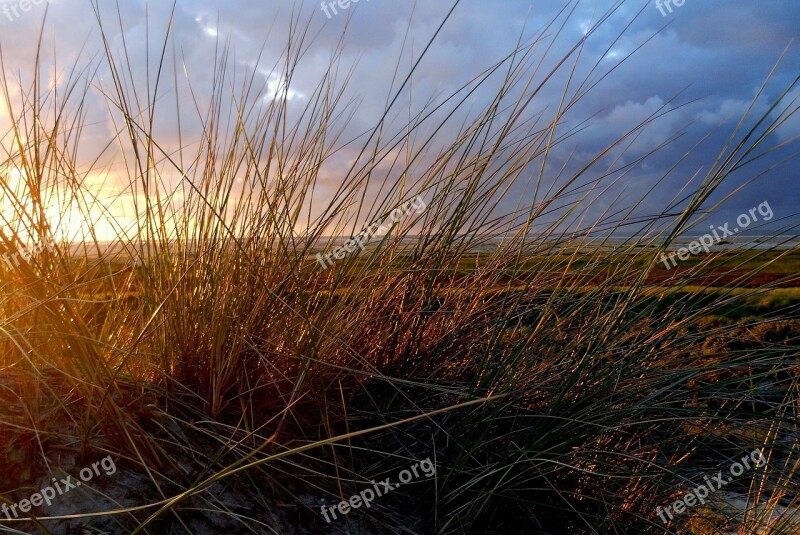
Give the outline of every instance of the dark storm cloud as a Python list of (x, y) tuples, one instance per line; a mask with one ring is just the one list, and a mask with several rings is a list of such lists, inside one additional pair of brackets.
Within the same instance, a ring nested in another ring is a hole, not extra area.
[[(565, 128), (592, 117), (587, 129), (556, 149), (548, 169), (557, 169), (571, 156), (575, 167), (655, 113), (669, 112), (642, 132), (625, 153), (611, 153), (623, 163), (631, 162), (657, 145), (678, 137), (614, 187), (633, 200), (651, 186), (708, 131), (723, 124), (664, 181), (644, 210), (657, 211), (689, 177), (708, 168), (783, 51), (800, 30), (800, 5), (794, 0), (747, 1), (691, 0), (663, 16), (652, 2), (625, 1), (586, 43), (577, 72), (578, 80), (597, 62), (599, 72), (606, 72), (639, 46), (644, 46), (606, 78), (565, 117)], [(362, 0), (328, 19), (318, 1), (212, 0), (178, 0), (173, 23), (175, 54), (185, 65), (195, 91), (209, 99), (214, 82), (211, 68), (222, 47), (229, 45), (231, 63), (244, 72), (254, 72), (269, 94), (279, 79), (274, 71), (293, 26), (311, 20), (304, 56), (290, 88), (295, 105), (300, 107), (325, 73), (344, 28), (348, 26), (341, 66), (356, 65), (347, 96), (358, 106), (345, 138), (356, 136), (374, 126), (391, 94), (389, 85), (398, 66), (401, 80), (451, 6), (448, 1)], [(582, 37), (591, 24), (618, 3), (606, 0), (580, 2), (568, 20), (561, 0), (463, 0), (416, 71), (411, 96), (404, 95), (403, 106), (419, 110), (432, 98), (442, 98), (511, 51), (518, 40), (535, 36), (559, 12), (564, 25), (544, 65), (551, 65)], [(160, 54), (160, 41), (171, 12), (171, 3), (121, 0), (121, 19), (134, 77), (127, 82), (146, 89), (148, 68), (145, 51), (150, 53), (151, 84), (156, 72), (152, 59)], [(97, 22), (87, 0), (51, 0), (45, 31), (48, 40), (57, 44), (59, 66), (100, 56)], [(776, 213), (793, 214), (800, 199), (796, 164), (766, 174), (729, 204), (731, 214), (754, 201), (770, 200)], [(7, 73), (29, 70), (44, 9), (41, 4), (12, 21), (3, 17), (1, 41)], [(800, 53), (795, 45), (789, 52), (755, 108), (761, 112), (800, 71)], [(566, 69), (541, 91), (530, 111), (553, 114), (568, 73)], [(113, 3), (102, 1), (101, 8), (113, 51), (119, 52), (124, 46)], [(177, 142), (177, 122), (165, 96), (156, 131), (173, 144)], [(772, 138), (776, 143), (800, 134), (800, 122), (796, 117)], [(477, 91), (471, 105), (486, 104), (498, 86), (491, 83)], [(186, 116), (182, 136), (199, 133), (199, 124)], [(334, 161), (343, 167), (356, 152), (345, 149)], [(757, 173), (757, 167), (735, 179), (727, 191)], [(110, 115), (98, 99), (93, 112), (109, 121)], [(341, 174), (329, 168), (329, 190)], [(163, 81), (164, 95), (172, 91), (171, 81)], [(757, 165), (767, 168), (780, 154)], [(600, 201), (589, 209), (599, 211), (607, 207)], [(549, 39), (559, 30), (558, 24), (547, 33)], [(110, 122), (97, 138), (112, 130)], [(394, 125), (401, 124), (399, 110)]]

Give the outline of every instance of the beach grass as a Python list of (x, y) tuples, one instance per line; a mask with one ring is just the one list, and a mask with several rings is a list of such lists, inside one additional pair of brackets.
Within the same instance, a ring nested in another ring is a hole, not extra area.
[[(573, 173), (553, 175), (546, 163), (570, 136), (562, 125), (593, 85), (595, 71), (565, 84), (560, 108), (538, 113), (536, 96), (579, 61), (580, 41), (547, 71), (543, 46), (569, 18), (560, 18), (430, 109), (401, 109), (402, 97), (415, 73), (400, 66), (382, 121), (358, 140), (351, 164), (332, 186), (320, 170), (341, 150), (350, 102), (344, 100), (348, 65), (338, 65), (336, 52), (318, 86), (299, 109), (287, 97), (293, 71), (302, 62), (308, 22), (297, 20), (279, 68), (283, 91), (267, 100), (256, 74), (236, 73), (224, 50), (214, 61), (210, 101), (168, 105), (169, 83), (191, 93), (193, 81), (166, 54), (159, 58), (158, 80), (143, 95), (128, 71), (131, 58), (106, 40), (104, 84), (80, 67), (57, 88), (36, 80), (15, 90), (7, 74), (1, 89), (13, 119), (12, 143), (4, 145), (2, 246), (10, 253), (31, 242), (53, 244), (0, 269), (0, 376), (3, 501), (10, 504), (30, 494), (38, 482), (111, 454), (120, 474), (99, 480), (71, 510), (40, 508), (0, 523), (10, 529), (59, 533), (82, 529), (125, 533), (280, 532), (290, 526), (299, 533), (660, 533), (783, 532), (798, 521), (798, 251), (762, 243), (761, 250), (731, 249), (694, 257), (676, 269), (665, 270), (659, 260), (731, 175), (748, 171), (757, 154), (784, 149), (769, 136), (796, 106), (780, 114), (749, 112), (700, 182), (688, 182), (684, 198), (641, 220), (633, 239), (603, 239), (632, 224), (633, 208), (609, 198), (609, 210), (591, 221), (587, 205), (606, 194), (606, 177), (624, 181), (628, 164), (608, 164), (608, 154), (626, 153), (628, 139), (658, 116), (610, 144)], [(113, 146), (136, 210), (109, 245), (96, 235), (92, 214), (105, 209), (87, 180), (108, 158)], [(663, 523), (655, 512), (754, 448), (769, 459), (764, 467), (747, 472), (705, 506)], [(319, 505), (333, 505), (427, 457), (436, 471), (331, 524), (324, 521)], [(324, 270), (312, 255), (356, 234), (418, 195), (427, 206)], [(89, 95), (101, 95), (115, 127), (92, 167), (78, 150)], [(160, 113), (172, 113), (197, 138), (162, 140), (154, 127)], [(88, 221), (89, 235), (63, 236), (51, 206)], [(467, 96), (480, 88), (496, 95), (484, 108), (467, 110)], [(530, 200), (505, 214), (497, 211), (522, 191)], [(113, 19), (96, 7), (101, 32)], [(738, 507), (721, 506), (735, 491)]]

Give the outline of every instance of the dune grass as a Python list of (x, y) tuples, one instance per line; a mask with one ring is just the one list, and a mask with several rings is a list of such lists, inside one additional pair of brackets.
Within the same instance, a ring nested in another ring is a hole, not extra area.
[[(345, 99), (349, 72), (334, 50), (328, 71), (300, 107), (287, 97), (293, 73), (302, 60), (309, 24), (298, 14), (282, 62), (275, 67), (282, 85), (274, 99), (254, 72), (242, 78), (223, 49), (215, 60), (209, 98), (172, 62), (169, 30), (144, 91), (127, 53), (105, 39), (110, 17), (95, 6), (106, 49), (104, 83), (93, 68), (76, 68), (64, 83), (49, 87), (38, 74), (29, 86), (6, 75), (2, 87), (14, 128), (5, 144), (2, 243), (11, 253), (27, 242), (55, 244), (2, 269), (1, 416), (4, 488), (7, 504), (30, 494), (34, 479), (111, 454), (126, 478), (97, 483), (102, 506), (61, 513), (36, 508), (28, 519), (0, 520), (9, 529), (60, 532), (79, 527), (123, 533), (198, 533), (197, 518), (217, 518), (250, 533), (277, 533), (289, 523), (310, 533), (651, 533), (789, 533), (797, 514), (797, 290), (783, 288), (798, 265), (793, 251), (728, 251), (700, 257), (659, 278), (659, 253), (688, 228), (718, 188), (778, 146), (770, 135), (798, 106), (744, 117), (703, 179), (688, 184), (683, 196), (644, 219), (611, 197), (604, 215), (589, 221), (588, 203), (616, 194), (610, 185), (631, 179), (642, 158), (622, 164), (632, 140), (667, 108), (571, 171), (553, 172), (547, 164), (574, 130), (573, 109), (613, 69), (599, 63), (579, 70), (583, 40), (557, 59), (548, 47), (571, 17), (568, 8), (537, 35), (450, 95), (421, 109), (401, 108), (415, 72), (400, 62), (382, 121), (354, 142), (342, 138), (353, 104)], [(744, 500), (741, 508), (721, 507), (722, 496), (664, 526), (654, 512), (756, 447), (769, 458), (766, 467), (745, 474), (729, 487)], [(436, 465), (436, 478), (416, 482), (330, 526), (318, 511), (428, 456)], [(119, 237), (110, 245), (91, 233), (94, 214), (114, 215), (88, 182), (91, 174), (109, 166), (110, 153), (128, 180), (122, 189), (136, 201), (134, 218), (117, 222)], [(312, 255), (360, 232), (418, 194), (428, 206), (367, 246), (322, 270)], [(87, 125), (83, 109), (91, 95), (102, 95), (115, 131), (90, 165), (78, 148)], [(351, 164), (331, 188), (322, 170), (343, 147), (356, 148)], [(539, 110), (536, 98), (573, 69), (585, 75), (566, 78), (559, 108)], [(162, 140), (156, 132), (160, 114), (171, 114), (195, 139)], [(90, 235), (58, 238), (59, 223), (69, 212), (86, 218)], [(495, 97), (480, 110), (467, 110), (472, 93), (490, 88)], [(785, 276), (753, 288), (746, 284), (768, 270)], [(627, 240), (603, 239), (634, 224), (639, 233)], [(506, 213), (498, 210), (522, 192), (531, 200)], [(736, 275), (710, 285), (706, 275), (728, 269)], [(141, 493), (119, 493), (137, 473)], [(237, 490), (247, 495), (247, 508), (228, 498)], [(754, 306), (759, 317), (729, 311)], [(193, 101), (175, 99), (176, 86)], [(586, 36), (606, 24), (608, 12)]]

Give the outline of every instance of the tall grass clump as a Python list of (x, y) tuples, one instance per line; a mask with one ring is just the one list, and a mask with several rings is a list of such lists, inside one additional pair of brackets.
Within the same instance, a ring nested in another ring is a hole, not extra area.
[[(779, 305), (736, 324), (722, 314), (751, 306), (792, 279), (758, 280), (764, 270), (790, 260), (792, 251), (780, 248), (713, 253), (670, 273), (659, 269), (659, 254), (728, 197), (719, 194), (767, 155), (788, 150), (771, 135), (798, 110), (792, 83), (759, 115), (752, 106), (703, 176), (692, 178), (671, 202), (642, 218), (640, 208), (658, 202), (653, 189), (632, 201), (616, 196), (654, 152), (629, 156), (634, 139), (679, 106), (672, 102), (588, 159), (554, 169), (573, 136), (591, 123), (575, 116), (584, 100), (619, 64), (583, 61), (584, 46), (620, 7), (610, 10), (559, 58), (552, 51), (575, 6), (571, 3), (544, 28), (452, 92), (421, 107), (404, 106), (425, 51), (410, 64), (399, 57), (385, 110), (373, 128), (354, 140), (345, 137), (357, 103), (348, 99), (351, 70), (341, 62), (346, 33), (313, 91), (299, 104), (289, 94), (312, 34), (310, 22), (296, 14), (283, 55), (270, 69), (279, 81), (275, 90), (254, 68), (242, 73), (223, 46), (213, 61), (209, 85), (200, 87), (180, 62), (168, 27), (143, 73), (133, 71), (141, 58), (108, 37), (118, 20), (94, 4), (105, 59), (72, 70), (58, 85), (45, 84), (38, 55), (32, 80), (14, 79), (5, 64), (2, 91), (13, 128), (2, 143), (3, 247), (12, 253), (28, 242), (51, 244), (2, 272), (2, 438), (6, 495), (24, 498), (36, 478), (69, 472), (104, 454), (119, 458), (120, 475), (111, 477), (75, 511), (49, 510), (2, 525), (61, 533), (78, 527), (124, 533), (249, 532), (348, 530), (353, 533), (790, 533), (797, 525), (797, 301), (787, 294)], [(738, 506), (711, 501), (663, 526), (654, 512), (756, 447), (769, 459), (766, 466), (737, 478)], [(436, 464), (436, 477), (414, 482), (329, 526), (319, 514), (320, 502), (332, 505), (428, 456)], [(426, 205), (324, 270), (315, 259), (418, 196)], [(90, 99), (101, 98), (113, 131), (88, 157), (80, 139), (92, 130), (86, 109)], [(113, 169), (123, 184), (111, 198), (98, 194), (95, 177)], [(556, 86), (561, 97), (555, 109), (538, 104)], [(159, 134), (164, 116), (176, 121), (178, 136)], [(83, 220), (83, 234), (63, 232), (68, 218)], [(110, 244), (97, 237), (99, 221), (115, 230)], [(114, 207), (125, 197), (134, 211), (121, 218)], [(493, 96), (478, 109), (471, 97), (488, 92)], [(789, 223), (774, 236), (797, 232)], [(597, 218), (591, 203), (608, 207)], [(440, 25), (425, 49), (436, 46)]]

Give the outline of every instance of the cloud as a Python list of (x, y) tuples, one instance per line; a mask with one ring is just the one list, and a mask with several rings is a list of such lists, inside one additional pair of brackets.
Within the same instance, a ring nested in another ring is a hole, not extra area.
[[(213, 72), (225, 53), (238, 82), (253, 75), (267, 101), (286, 89), (292, 110), (299, 112), (326, 76), (341, 82), (351, 75), (343, 100), (354, 112), (341, 140), (352, 140), (373, 128), (451, 6), (447, 1), (398, 2), (393, 0), (363, 1), (328, 19), (317, 0), (266, 2), (262, 0), (198, 0), (177, 3), (173, 16), (171, 2), (120, 0), (119, 20), (113, 3), (101, 2), (101, 17), (112, 53), (128, 52), (124, 83), (143, 98), (154, 89), (165, 29), (171, 25), (173, 42), (164, 50), (166, 59), (160, 81), (155, 130), (165, 147), (177, 148), (179, 127), (185, 146), (198, 139), (203, 125), (193, 106), (209, 106), (215, 91), (223, 90)], [(570, 110), (568, 125), (593, 116), (585, 132), (578, 133), (558, 148), (547, 168), (558, 169), (570, 155), (590, 155), (663, 108), (670, 112), (646, 128), (629, 149), (628, 160), (681, 133), (685, 134), (654, 157), (641, 177), (631, 175), (627, 186), (632, 193), (642, 192), (714, 126), (738, 121), (791, 38), (797, 38), (800, 27), (800, 4), (794, 0), (731, 3), (690, 0), (666, 18), (650, 3), (636, 16), (643, 4), (628, 0), (583, 45), (573, 81), (574, 90), (584, 78), (599, 84)], [(509, 53), (520, 39), (527, 41), (542, 31), (547, 37), (535, 49), (529, 72), (538, 67), (537, 82), (617, 0), (586, 0), (576, 4), (541, 0), (463, 0), (422, 61), (387, 126), (399, 129), (408, 115), (437, 102)], [(58, 78), (50, 86), (64, 88), (68, 64), (79, 63), (98, 73), (85, 107), (87, 116), (102, 123), (86, 133), (88, 146), (98, 147), (120, 127), (100, 93), (114, 94), (95, 16), (88, 0), (51, 0), (48, 8), (42, 62), (50, 69), (55, 61), (50, 51), (57, 50)], [(2, 52), (7, 76), (31, 80), (36, 39), (45, 11), (43, 4), (11, 21), (2, 19)], [(529, 114), (552, 114), (559, 104), (575, 55), (539, 92)], [(283, 86), (283, 55), (289, 35), (307, 35), (299, 65), (288, 88)], [(713, 161), (729, 130), (723, 129), (687, 159), (685, 177)], [(765, 94), (774, 98), (800, 68), (800, 53), (790, 48)], [(775, 189), (796, 190), (790, 175), (772, 174), (771, 183), (747, 193), (760, 199)], [(495, 79), (475, 91), (468, 104), (478, 110), (495, 96), (500, 79)], [(327, 181), (335, 181), (354, 155), (349, 149), (330, 163), (342, 165), (339, 170), (326, 168)], [(779, 130), (777, 138), (784, 141), (800, 133), (796, 117)], [(441, 132), (440, 143), (446, 143), (459, 129), (455, 119)], [(560, 23), (546, 30), (546, 24), (561, 12)], [(766, 99), (761, 99), (755, 113), (766, 112)], [(338, 69), (331, 67), (331, 57), (338, 52)], [(641, 46), (623, 65), (616, 63)], [(698, 100), (694, 107), (680, 108), (682, 103)], [(576, 7), (573, 18), (565, 18), (571, 7)], [(767, 157), (760, 165), (767, 167), (774, 161)], [(673, 187), (661, 196), (670, 200)], [(227, 104), (234, 102), (228, 86)], [(180, 101), (181, 115), (173, 108)]]
[(772, 117), (782, 123), (776, 131), (776, 134), (781, 141), (788, 141), (796, 138), (800, 138), (800, 111), (800, 89), (795, 89), (786, 95), (778, 108), (773, 112)]

